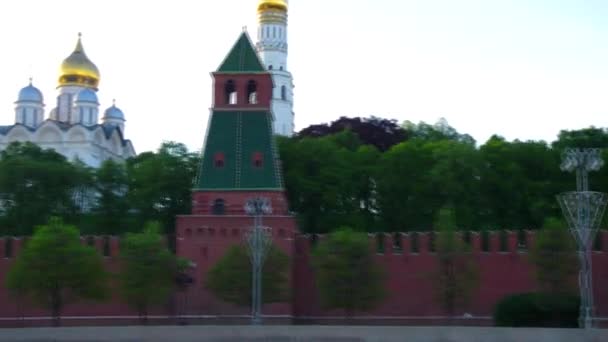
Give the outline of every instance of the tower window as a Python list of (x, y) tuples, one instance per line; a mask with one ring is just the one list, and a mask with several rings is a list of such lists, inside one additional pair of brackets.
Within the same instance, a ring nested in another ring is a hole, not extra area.
[(221, 152), (219, 152), (215, 154), (214, 159), (214, 167), (217, 168), (223, 168), (225, 165), (225, 157), (223, 153)]
[(216, 199), (213, 204), (212, 209), (213, 216), (214, 215), (224, 215), (225, 213), (225, 200), (221, 199)]
[(248, 103), (251, 104), (257, 104), (258, 99), (257, 98), (257, 84), (255, 81), (251, 80), (248, 83), (247, 87), (247, 91)]
[(252, 163), (253, 167), (258, 168), (262, 168), (263, 166), (263, 154), (260, 152), (255, 152), (252, 157)]
[(230, 80), (226, 83), (225, 88), (225, 100), (226, 104), (233, 105), (237, 104), (238, 100), (238, 94), (236, 90), (236, 85), (234, 81)]
[(273, 70), (273, 65), (269, 65), (268, 69), (271, 70)]
[(281, 99), (285, 101), (287, 100), (287, 90), (286, 86), (283, 85), (281, 88)]

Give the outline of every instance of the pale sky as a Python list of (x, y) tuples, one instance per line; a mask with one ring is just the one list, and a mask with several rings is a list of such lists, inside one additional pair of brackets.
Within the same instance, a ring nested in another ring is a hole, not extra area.
[[(493, 133), (509, 138), (554, 140), (559, 130), (608, 125), (608, 0), (291, 0), (289, 18), (289, 68), (295, 79), (296, 129), (346, 116), (378, 116), (391, 119), (434, 122), (442, 116), (460, 132), (471, 134), (481, 144)], [(164, 139), (182, 142), (194, 151), (201, 148), (211, 104), (211, 71), (216, 69), (241, 32), (243, 26), (247, 26), (252, 37), (256, 36), (256, 0), (8, 0), (0, 2), (0, 124), (14, 124), (13, 104), (19, 91), (33, 75), (35, 84), (44, 93), (47, 113), (55, 106), (58, 71), (61, 61), (73, 51), (78, 32), (82, 32), (86, 53), (102, 72), (99, 93), (102, 111), (110, 105), (114, 97), (126, 116), (126, 137), (132, 140), (138, 153), (156, 149)]]

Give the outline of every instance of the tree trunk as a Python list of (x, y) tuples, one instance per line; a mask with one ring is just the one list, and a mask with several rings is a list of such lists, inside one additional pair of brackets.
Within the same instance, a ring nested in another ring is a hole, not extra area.
[(56, 293), (51, 294), (51, 306), (52, 324), (55, 328), (61, 326), (61, 312), (63, 304), (62, 301), (61, 294), (57, 291), (53, 291)]

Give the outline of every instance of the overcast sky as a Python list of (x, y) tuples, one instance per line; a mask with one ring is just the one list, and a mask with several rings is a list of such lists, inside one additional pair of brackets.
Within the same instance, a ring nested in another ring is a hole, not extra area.
[[(509, 138), (554, 140), (559, 130), (608, 125), (608, 0), (291, 0), (289, 18), (289, 69), (294, 74), (296, 129), (346, 116), (378, 116), (392, 119), (434, 122), (442, 116), (460, 132), (472, 134), (481, 144), (493, 133)], [(137, 152), (156, 149), (164, 139), (179, 141), (196, 150), (201, 148), (211, 104), (211, 79), (209, 73), (217, 68), (245, 25), (256, 36), (256, 0), (53, 0), (0, 0), (0, 124), (14, 124), (13, 104), (20, 88), (26, 85), (30, 74), (44, 94), (47, 114), (55, 105), (59, 63), (73, 51), (78, 32), (82, 32), (86, 53), (102, 72), (98, 94), (104, 110), (114, 98), (127, 117), (126, 136), (132, 139)]]

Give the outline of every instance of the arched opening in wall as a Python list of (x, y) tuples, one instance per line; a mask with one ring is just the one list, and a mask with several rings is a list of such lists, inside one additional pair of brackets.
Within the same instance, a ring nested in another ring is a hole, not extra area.
[(92, 247), (96, 246), (95, 245), (95, 238), (93, 236), (89, 236), (86, 238), (86, 242), (87, 246)]
[(428, 249), (431, 253), (435, 253), (436, 251), (436, 234), (434, 231), (430, 231), (428, 235)]
[(411, 248), (411, 252), (415, 254), (419, 253), (420, 250), (419, 245), (419, 234), (416, 232), (414, 232), (410, 234), (410, 240), (411, 238), (410, 244)]
[(225, 213), (225, 200), (223, 199), (217, 199), (213, 202), (212, 209), (212, 214), (215, 215), (224, 215)]
[(375, 238), (376, 240), (376, 253), (379, 254), (383, 254), (385, 253), (384, 238), (384, 234), (376, 234)]
[(286, 86), (283, 85), (281, 88), (281, 99), (285, 101), (287, 100), (287, 90)]
[(214, 156), (214, 164), (213, 164), (215, 168), (223, 168), (225, 165), (225, 158), (224, 153), (220, 152), (217, 152)]
[(225, 100), (226, 104), (232, 105), (236, 105), (238, 101), (238, 93), (237, 91), (235, 82), (232, 80), (230, 80), (226, 82), (225, 89)]
[(502, 252), (508, 252), (508, 232), (504, 230), (501, 230), (499, 234), (499, 251)]
[(273, 70), (273, 65), (269, 65), (268, 70)]
[(394, 233), (392, 236), (393, 245), (392, 248), (392, 253), (395, 254), (402, 254), (403, 252), (403, 247), (400, 233)]
[(4, 258), (12, 258), (13, 256), (13, 239), (9, 237), (8, 236), (5, 240), (4, 251)]
[(490, 251), (489, 232), (487, 231), (482, 231), (481, 234), (481, 251), (484, 252), (488, 252)]
[(472, 243), (472, 239), (471, 232), (467, 230), (468, 231), (464, 231), (462, 235), (462, 239), (465, 244), (470, 247)]
[(597, 233), (596, 234), (595, 239), (593, 245), (593, 251), (600, 252), (603, 250), (603, 235), (601, 230)]
[(263, 154), (260, 152), (254, 152), (252, 156), (252, 166), (255, 168), (262, 168), (263, 166)]
[(258, 103), (257, 84), (254, 80), (250, 80), (247, 85), (247, 93), (248, 103), (251, 104), (256, 104)]
[(282, 67), (281, 65), (279, 69), (281, 70), (279, 71), (281, 71), (285, 70), (284, 69), (283, 65)]
[(519, 229), (517, 232), (517, 247), (518, 251), (523, 251), (527, 249), (527, 242), (526, 231), (522, 229)]
[(111, 256), (110, 243), (110, 237), (106, 236), (104, 236), (103, 243), (103, 256), (105, 257), (109, 257)]

